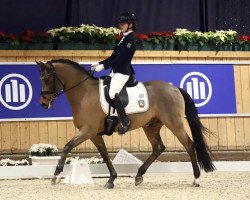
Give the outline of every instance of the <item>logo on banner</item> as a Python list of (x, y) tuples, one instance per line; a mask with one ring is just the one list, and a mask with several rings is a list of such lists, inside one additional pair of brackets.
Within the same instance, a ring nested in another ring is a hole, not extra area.
[(183, 77), (180, 84), (180, 87), (186, 90), (195, 102), (195, 104), (198, 108), (207, 104), (211, 98), (212, 94), (212, 86), (210, 81), (207, 76), (206, 77), (203, 73), (197, 72), (190, 72)]
[(23, 109), (27, 106), (28, 106), (32, 98), (33, 94), (32, 87), (28, 79), (22, 75), (20, 74), (10, 74), (3, 77), (0, 82), (0, 102), (7, 108), (13, 110), (19, 110)]

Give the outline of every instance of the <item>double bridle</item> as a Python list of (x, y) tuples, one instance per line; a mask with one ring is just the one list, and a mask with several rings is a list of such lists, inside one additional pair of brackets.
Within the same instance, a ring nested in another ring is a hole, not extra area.
[[(84, 82), (90, 77), (88, 76), (84, 79), (75, 85), (74, 85), (71, 87), (67, 89), (66, 90), (65, 86), (61, 80), (57, 75), (54, 67), (52, 63), (50, 62), (45, 63), (48, 64), (50, 67), (50, 73), (45, 74), (44, 76), (40, 77), (40, 80), (42, 80), (47, 77), (50, 76), (52, 76), (53, 82), (52, 80), (53, 88), (51, 92), (51, 90), (49, 91), (41, 91), (41, 95), (45, 95), (52, 94), (52, 99), (54, 99), (62, 94), (67, 92), (72, 89), (78, 86)], [(62, 89), (61, 89), (57, 91), (56, 90), (56, 81), (57, 79), (62, 86)]]

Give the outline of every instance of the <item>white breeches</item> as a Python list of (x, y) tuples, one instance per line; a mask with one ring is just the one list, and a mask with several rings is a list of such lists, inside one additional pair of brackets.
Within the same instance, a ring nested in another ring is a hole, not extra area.
[(120, 73), (115, 73), (111, 72), (110, 77), (111, 75), (111, 81), (110, 86), (109, 95), (111, 99), (115, 98), (115, 94), (120, 92), (121, 91), (123, 87), (129, 79), (129, 75), (125, 75)]

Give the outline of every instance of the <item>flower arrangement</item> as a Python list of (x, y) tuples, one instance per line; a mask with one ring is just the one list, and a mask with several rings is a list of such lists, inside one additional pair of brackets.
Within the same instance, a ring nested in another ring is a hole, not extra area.
[(7, 158), (5, 159), (0, 160), (0, 166), (24, 166), (29, 165), (29, 161), (25, 159), (19, 160), (12, 160)]
[(197, 31), (193, 32), (186, 29), (176, 29), (176, 31), (174, 33), (176, 42), (184, 46), (185, 45), (200, 45), (202, 46), (208, 44), (220, 45), (225, 44), (229, 44), (231, 45), (236, 42), (237, 36), (237, 32), (235, 31), (230, 30), (226, 31), (219, 31), (213, 32), (211, 31), (202, 33), (202, 32)]
[(136, 36), (137, 43), (143, 46), (144, 46), (149, 42), (149, 38), (146, 34), (136, 33), (135, 34), (135, 38)]
[(189, 44), (195, 44), (195, 34), (192, 32), (186, 29), (176, 29), (176, 31), (174, 33), (176, 42), (184, 46), (184, 45)]
[(29, 150), (30, 157), (31, 156), (56, 156), (58, 154), (58, 150), (56, 146), (54, 145), (42, 143), (38, 144), (33, 144)]
[(241, 45), (242, 44), (250, 44), (250, 36), (246, 35), (242, 35), (244, 36), (238, 36), (237, 39), (237, 43)]
[(237, 36), (237, 32), (235, 31), (230, 30), (226, 31), (220, 30), (221, 31), (211, 32), (211, 31), (207, 33), (204, 34), (207, 34), (208, 39), (208, 43), (217, 45), (228, 44), (232, 45), (232, 44), (236, 42)]
[(52, 42), (52, 36), (50, 33), (44, 32), (40, 32), (36, 33), (31, 30), (26, 30), (18, 34), (11, 33), (9, 34), (2, 32), (0, 32), (0, 43), (9, 43), (13, 45), (18, 45), (22, 43), (28, 44), (29, 43), (48, 43)]
[(120, 33), (120, 30), (116, 28), (112, 27), (108, 28), (98, 27), (94, 25), (87, 25), (83, 24), (79, 27), (63, 27), (49, 30), (48, 33), (52, 35), (54, 39), (54, 41), (62, 43), (70, 43), (79, 42), (92, 44), (96, 43), (107, 44), (114, 44), (115, 42), (116, 35)]
[(67, 158), (65, 163), (68, 164), (70, 164), (72, 162), (79, 162), (81, 164), (97, 164), (104, 163), (102, 158), (97, 158), (94, 156), (90, 158), (84, 158), (80, 159), (79, 157), (74, 157), (76, 158), (71, 157)]
[[(76, 43), (76, 45), (70, 48), (74, 49), (77, 45), (82, 49), (112, 49), (114, 44), (118, 42), (123, 35), (121, 33), (119, 29), (113, 27), (107, 28), (83, 24), (78, 27), (64, 27), (52, 29), (46, 32), (37, 33), (27, 29), (19, 34), (0, 32), (0, 45), (3, 43), (17, 45), (26, 44), (22, 46), (27, 46), (27, 44), (46, 43), (50, 43), (47, 48), (56, 49), (61, 44), (66, 43), (66, 49), (70, 47), (70, 45)], [(247, 48), (250, 44), (250, 36), (245, 35), (243, 36), (239, 36), (236, 31), (230, 30), (226, 31), (222, 30), (212, 31), (207, 32), (193, 31), (178, 28), (173, 32), (160, 32), (138, 33), (134, 33), (140, 50), (141, 45), (145, 49), (154, 49), (158, 48), (158, 50), (163, 49), (168, 45), (171, 46), (199, 46), (199, 48), (205, 46), (217, 46), (240, 45), (244, 44)], [(46, 45), (42, 45), (36, 48), (45, 48)], [(93, 48), (93, 44), (104, 44), (102, 45), (97, 45)], [(1, 49), (4, 49), (3, 44)], [(83, 45), (82, 43), (86, 44), (88, 45)]]

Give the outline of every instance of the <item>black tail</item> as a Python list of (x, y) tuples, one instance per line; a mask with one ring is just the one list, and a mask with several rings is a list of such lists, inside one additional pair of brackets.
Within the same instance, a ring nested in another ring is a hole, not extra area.
[(180, 88), (179, 89), (184, 99), (185, 103), (185, 114), (191, 130), (196, 152), (197, 157), (200, 167), (206, 171), (204, 172), (210, 172), (215, 170), (215, 166), (213, 165), (212, 160), (209, 154), (211, 152), (210, 151), (207, 145), (203, 136), (203, 134), (211, 132), (208, 129), (203, 126), (199, 118), (197, 109), (192, 98), (190, 96), (186, 91)]

